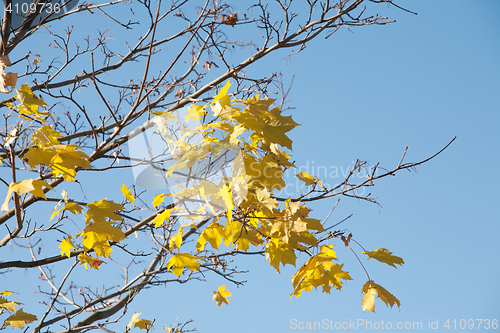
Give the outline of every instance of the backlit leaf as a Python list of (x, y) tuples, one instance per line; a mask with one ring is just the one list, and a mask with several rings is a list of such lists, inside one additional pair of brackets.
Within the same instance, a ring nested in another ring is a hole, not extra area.
[(24, 325), (28, 323), (30, 323), (38, 319), (37, 318), (36, 316), (28, 313), (25, 313), (21, 307), (15, 314), (11, 316), (6, 319), (4, 325), (7, 326), (11, 325), (13, 328), (18, 327), (22, 329), (24, 329)]
[(368, 255), (368, 259), (374, 258), (375, 259), (379, 261), (387, 264), (397, 269), (398, 268), (394, 265), (397, 264), (402, 266), (404, 263), (403, 259), (397, 256), (393, 256), (391, 251), (388, 250), (384, 248), (380, 248), (374, 251), (365, 251), (361, 253)]
[(219, 287), (217, 291), (211, 292), (215, 295), (212, 298), (213, 301), (214, 299), (217, 303), (219, 307), (221, 307), (223, 302), (224, 303), (228, 304), (230, 303), (227, 298), (228, 297), (233, 295), (226, 289), (224, 288), (227, 286), (223, 285)]

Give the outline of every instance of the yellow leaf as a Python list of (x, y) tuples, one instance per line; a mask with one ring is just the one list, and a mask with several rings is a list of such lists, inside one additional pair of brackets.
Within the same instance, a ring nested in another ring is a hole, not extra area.
[(173, 209), (165, 209), (162, 213), (156, 216), (152, 221), (153, 222), (155, 222), (155, 228), (157, 228), (162, 225), (164, 224), (165, 220), (168, 222), (170, 218), (170, 215)]
[(305, 183), (306, 186), (314, 185), (315, 183), (315, 177), (311, 175), (305, 171), (301, 171), (300, 173), (295, 176)]
[(226, 84), (214, 98), (212, 102), (212, 104), (214, 104), (218, 101), (224, 96), (227, 95), (227, 92), (231, 84), (229, 79)]
[(40, 147), (51, 145), (56, 145), (61, 144), (57, 138), (62, 137), (61, 133), (56, 131), (49, 125), (45, 125), (37, 129), (37, 131), (32, 134), (31, 139), (31, 143)]
[(203, 260), (205, 259), (186, 253), (177, 253), (170, 258), (167, 263), (166, 266), (169, 271), (172, 267), (172, 273), (179, 277), (181, 276), (184, 270), (184, 267), (186, 267), (192, 271), (199, 270), (200, 264), (196, 260)]
[(261, 189), (257, 189), (256, 192), (256, 198), (258, 205), (258, 209), (262, 210), (265, 214), (270, 214), (274, 208), (278, 206), (277, 200), (273, 198), (271, 198), (271, 194), (267, 189), (263, 188)]
[(37, 197), (41, 197), (46, 199), (45, 194), (42, 187), (43, 186), (49, 189), (53, 189), (49, 184), (42, 180), (27, 179), (20, 182), (12, 183), (10, 184), (8, 189), (6, 198), (2, 206), (1, 205), (1, 210), (8, 210), (8, 202), (12, 193), (14, 192), (18, 194), (30, 193)]
[(399, 300), (393, 295), (381, 286), (377, 284), (374, 281), (370, 280), (365, 283), (363, 287), (362, 292), (365, 296), (362, 302), (363, 311), (367, 310), (373, 312), (375, 308), (374, 302), (375, 292), (379, 298), (389, 307), (390, 306), (391, 308), (396, 304), (399, 308), (401, 304)]
[(68, 258), (70, 257), (71, 249), (75, 249), (75, 247), (71, 241), (72, 237), (71, 235), (68, 235), (65, 240), (63, 240), (59, 246), (59, 247), (61, 250), (61, 256), (62, 256), (66, 255)]
[(137, 328), (142, 329), (148, 330), (152, 325), (152, 321), (144, 319), (138, 319), (138, 317), (143, 313), (135, 313), (127, 326), (129, 327), (127, 328), (132, 328), (132, 325)]
[(387, 264), (397, 269), (396, 265), (394, 264), (398, 264), (402, 266), (404, 263), (403, 259), (399, 257), (395, 256), (392, 255), (392, 252), (384, 248), (380, 248), (374, 251), (365, 251), (361, 253), (368, 255), (368, 259), (374, 258), (375, 259), (379, 261)]
[(232, 214), (233, 206), (232, 195), (230, 189), (227, 185), (223, 185), (225, 186), (220, 190), (219, 194), (222, 198), (226, 206), (227, 210), (227, 217), (229, 223), (232, 219)]
[(221, 240), (224, 236), (223, 228), (222, 225), (214, 221), (210, 225), (206, 227), (204, 231), (201, 234), (197, 242), (196, 246), (198, 251), (203, 251), (207, 240), (213, 248), (218, 250), (219, 247), (223, 240)]
[(163, 193), (156, 195), (152, 203), (154, 207), (156, 207), (160, 205), (164, 201), (164, 197), (166, 197), (167, 196)]
[(12, 293), (17, 294), (16, 292), (4, 290), (5, 291), (0, 292), (0, 295), (5, 296), (11, 296)]
[(88, 210), (86, 214), (86, 222), (89, 223), (92, 219), (96, 222), (104, 221), (108, 218), (114, 221), (122, 221), (123, 219), (121, 216), (114, 213), (116, 211), (123, 210), (124, 208), (123, 206), (112, 201), (104, 199), (98, 201), (94, 201), (88, 205), (87, 203)]
[(266, 260), (269, 259), (271, 265), (275, 268), (278, 273), (280, 273), (280, 263), (284, 266), (287, 264), (295, 265), (296, 260), (296, 256), (293, 247), (286, 243), (273, 238), (266, 246), (265, 254)]
[(375, 297), (377, 293), (377, 289), (373, 288), (368, 288), (362, 301), (362, 306), (363, 312), (366, 310), (372, 312), (376, 312), (374, 311), (375, 307)]
[(22, 329), (24, 329), (24, 325), (28, 323), (30, 323), (38, 319), (37, 318), (36, 316), (31, 314), (25, 313), (21, 307), (15, 314), (11, 316), (6, 319), (4, 325), (7, 326), (12, 325), (13, 328), (18, 327)]
[(313, 286), (315, 288), (322, 286), (323, 292), (330, 293), (331, 287), (332, 286), (340, 290), (343, 284), (341, 280), (352, 280), (348, 273), (342, 270), (344, 265), (334, 264), (332, 260), (336, 260), (336, 255), (332, 245), (322, 245), (319, 253), (310, 257), (292, 277), (292, 283), (294, 287), (294, 291), (291, 296), (299, 297), (303, 291), (311, 291)]
[(224, 303), (228, 304), (230, 303), (227, 298), (228, 297), (233, 295), (226, 289), (224, 288), (227, 286), (223, 285), (219, 287), (217, 291), (212, 292), (214, 295), (211, 300), (215, 300), (217, 303), (219, 307), (221, 307), (223, 302)]
[(174, 246), (180, 249), (180, 246), (182, 242), (183, 229), (182, 225), (177, 232), (173, 235), (170, 237), (169, 244), (169, 248), (173, 250)]
[(93, 248), (97, 255), (100, 256), (109, 257), (109, 253), (111, 252), (111, 248), (109, 244), (109, 241), (119, 242), (124, 239), (125, 239), (125, 235), (120, 228), (114, 227), (112, 223), (108, 221), (101, 221), (97, 222), (89, 223), (86, 227), (78, 236), (83, 236), (82, 245), (87, 249)]
[(104, 263), (103, 261), (99, 259), (88, 255), (84, 253), (81, 253), (78, 257), (79, 260), (81, 264), (83, 264), (85, 267), (87, 271), (88, 269), (87, 263), (90, 267), (98, 270), (101, 264)]
[(123, 184), (120, 188), (120, 189), (127, 200), (131, 202), (134, 202), (135, 200), (134, 196), (133, 196), (131, 191), (127, 188), (125, 184)]
[[(15, 305), (21, 305), (22, 303), (17, 302), (13, 301), (9, 301), (1, 297), (0, 298), (0, 308), (6, 309), (6, 310), (14, 312), (16, 311), (15, 309)], [(9, 293), (8, 291), (9, 295), (5, 295), (5, 290), (3, 294), (6, 296), (10, 296), (10, 291)]]
[(68, 202), (59, 210), (55, 211), (59, 205), (59, 202), (58, 204), (54, 209), (54, 211), (51, 216), (50, 219), (51, 219), (60, 214), (60, 212), (64, 211), (65, 210), (69, 211), (74, 214), (77, 215), (81, 214), (83, 209), (78, 203), (74, 202)]
[(199, 106), (195, 104), (191, 104), (188, 109), (188, 112), (186, 116), (185, 117), (185, 122), (188, 122), (189, 118), (191, 120), (200, 121), (202, 115), (206, 115), (207, 113), (205, 110), (206, 106)]

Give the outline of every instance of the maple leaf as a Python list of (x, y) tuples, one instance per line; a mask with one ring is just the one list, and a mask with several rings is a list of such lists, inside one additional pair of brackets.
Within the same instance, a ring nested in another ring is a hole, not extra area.
[(170, 218), (170, 216), (171, 212), (175, 209), (165, 209), (162, 213), (156, 216), (152, 221), (153, 222), (155, 222), (155, 228), (157, 228), (162, 225), (164, 224), (165, 220), (168, 222)]
[(88, 270), (88, 266), (86, 265), (90, 265), (90, 267), (95, 269), (98, 270), (101, 264), (104, 263), (103, 261), (95, 257), (90, 256), (85, 253), (80, 253), (82, 254), (79, 254), (78, 258), (81, 264), (82, 264), (85, 266), (86, 270)]
[(16, 292), (4, 290), (5, 291), (0, 292), (0, 295), (5, 296), (11, 296), (12, 293), (17, 294)]
[(172, 267), (172, 273), (179, 277), (181, 276), (184, 270), (184, 267), (186, 267), (192, 271), (199, 270), (200, 263), (195, 260), (204, 260), (204, 259), (191, 254), (185, 253), (177, 253), (170, 258), (167, 263), (166, 266), (169, 271)]
[(261, 209), (264, 214), (270, 214), (274, 208), (278, 206), (277, 200), (273, 198), (271, 198), (271, 194), (267, 189), (263, 188), (261, 189), (257, 189), (255, 195), (256, 193), (256, 203), (258, 204), (258, 208), (260, 211)]
[[(9, 301), (1, 297), (0, 298), (0, 308), (6, 309), (6, 310), (14, 312), (16, 311), (15, 308), (16, 305), (21, 305), (22, 303), (17, 302), (13, 301)], [(4, 290), (4, 293), (1, 293), (5, 296), (10, 296), (10, 291), (9, 293), (8, 291), (9, 295), (5, 295), (6, 292)]]
[(122, 221), (123, 219), (121, 216), (114, 213), (116, 211), (123, 210), (124, 208), (123, 206), (112, 201), (103, 199), (99, 201), (94, 201), (88, 205), (87, 203), (88, 210), (86, 214), (86, 223), (88, 223), (92, 220), (96, 221), (94, 222), (104, 221), (108, 218), (113, 221)]
[(24, 325), (28, 323), (30, 323), (38, 319), (37, 318), (36, 316), (28, 313), (25, 313), (21, 307), (14, 315), (12, 315), (5, 320), (4, 325), (7, 326), (11, 325), (13, 328), (18, 327), (22, 329), (24, 329)]
[(14, 192), (18, 194), (30, 193), (37, 197), (41, 197), (46, 199), (44, 191), (42, 187), (43, 186), (51, 190), (53, 189), (49, 184), (42, 180), (27, 179), (20, 182), (11, 183), (8, 189), (6, 198), (2, 206), (1, 205), (1, 210), (4, 211), (8, 210), (8, 203), (12, 193)]
[(300, 180), (304, 182), (306, 186), (309, 186), (314, 185), (316, 180), (315, 177), (304, 171), (302, 171), (298, 174), (296, 174), (296, 177)]
[(231, 84), (229, 79), (226, 84), (219, 92), (214, 98), (212, 102), (212, 104), (214, 104), (218, 101), (224, 96), (227, 95), (227, 92)]
[(156, 207), (160, 205), (164, 201), (164, 197), (166, 197), (167, 196), (163, 193), (156, 195), (152, 203), (153, 206)]
[(222, 225), (214, 221), (206, 227), (199, 237), (197, 242), (196, 247), (199, 252), (203, 251), (207, 240), (213, 248), (218, 250), (219, 247), (222, 242), (221, 238), (224, 238), (224, 234)]
[(208, 114), (205, 110), (206, 106), (198, 106), (198, 105), (194, 103), (189, 106), (188, 111), (188, 112), (185, 117), (185, 121), (188, 122), (189, 118), (191, 120), (199, 121), (201, 120), (201, 116)]
[(35, 96), (27, 84), (23, 84), (17, 92), (17, 95), (13, 97), (19, 101), (22, 105), (13, 107), (17, 109), (20, 115), (26, 114), (33, 117), (38, 120), (44, 123), (46, 122), (44, 118), (52, 114), (47, 111), (39, 111), (38, 107), (44, 107), (47, 105), (42, 99)]
[(269, 259), (271, 265), (275, 268), (278, 273), (280, 273), (280, 263), (284, 266), (287, 264), (295, 265), (297, 257), (296, 256), (293, 247), (286, 243), (273, 238), (266, 246), (265, 253), (266, 260)]
[(75, 249), (75, 247), (71, 241), (72, 237), (71, 235), (68, 235), (65, 240), (63, 240), (59, 246), (59, 247), (61, 250), (61, 256), (62, 256), (66, 255), (68, 258), (70, 257), (71, 249)]
[(61, 133), (56, 131), (49, 125), (45, 125), (37, 129), (37, 131), (32, 134), (31, 139), (31, 143), (39, 147), (43, 147), (49, 145), (56, 145), (61, 144), (57, 138), (62, 137)]
[(394, 264), (398, 264), (402, 266), (404, 263), (403, 259), (397, 256), (393, 256), (391, 251), (388, 250), (384, 248), (380, 248), (374, 251), (364, 251), (361, 253), (368, 255), (368, 259), (374, 258), (375, 259), (379, 261), (387, 264), (397, 269), (396, 265)]
[(76, 174), (76, 168), (91, 169), (91, 165), (88, 159), (89, 157), (84, 153), (85, 152), (74, 150), (81, 147), (74, 145), (56, 145), (56, 152), (51, 159), (51, 164), (47, 166), (49, 166), (52, 172), (55, 176), (62, 175), (64, 179), (74, 182)]
[(364, 285), (361, 293), (365, 295), (362, 304), (363, 312), (366, 310), (374, 312), (375, 306), (374, 302), (375, 300), (375, 294), (385, 303), (387, 307), (392, 307), (396, 304), (399, 308), (401, 304), (399, 300), (393, 295), (384, 288), (373, 281), (369, 279)]
[(227, 286), (223, 285), (219, 287), (217, 291), (212, 292), (214, 295), (211, 300), (215, 300), (217, 303), (219, 307), (221, 307), (223, 302), (224, 303), (228, 304), (231, 302), (226, 298), (233, 295), (225, 288)]
[(342, 270), (343, 266), (344, 265), (334, 264), (332, 260), (336, 260), (336, 255), (332, 245), (322, 245), (319, 253), (310, 257), (292, 277), (292, 283), (294, 287), (294, 291), (291, 296), (299, 297), (302, 291), (311, 291), (313, 286), (315, 288), (322, 286), (323, 292), (330, 293), (331, 285), (340, 290), (343, 284), (341, 280), (352, 280), (348, 273)]
[(57, 208), (59, 204), (54, 208), (54, 212), (52, 214), (50, 218), (51, 219), (60, 214), (60, 212), (67, 210), (76, 215), (78, 215), (82, 213), (83, 208), (78, 203), (74, 202), (68, 202), (59, 210), (55, 211)]
[(174, 246), (180, 249), (180, 245), (182, 244), (183, 228), (182, 225), (177, 232), (175, 234), (170, 237), (169, 244), (169, 248), (173, 250)]
[(97, 256), (109, 257), (111, 250), (109, 243), (109, 241), (119, 242), (125, 239), (125, 235), (120, 228), (114, 227), (112, 223), (108, 221), (101, 221), (97, 222), (93, 222), (89, 223), (83, 231), (76, 236), (83, 236), (82, 245), (87, 249), (91, 249), (93, 248)]
[(131, 202), (134, 202), (135, 200), (134, 196), (133, 196), (131, 191), (127, 188), (125, 184), (123, 184), (120, 188), (120, 189), (127, 200)]
[(144, 319), (138, 319), (138, 317), (143, 313), (134, 313), (134, 314), (132, 317), (132, 318), (127, 326), (128, 328), (132, 328), (132, 325), (137, 328), (142, 329), (148, 330), (152, 325), (153, 324), (152, 321)]

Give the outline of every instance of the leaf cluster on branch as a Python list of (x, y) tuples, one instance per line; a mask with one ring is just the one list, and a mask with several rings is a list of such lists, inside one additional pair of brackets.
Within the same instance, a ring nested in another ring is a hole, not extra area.
[[(0, 91), (4, 93), (1, 166), (5, 197), (0, 218), (0, 251), (16, 245), (16, 256), (2, 256), (0, 272), (7, 275), (20, 268), (36, 269), (44, 285), (40, 290), (46, 310), (36, 315), (25, 312), (11, 291), (2, 291), (0, 307), (7, 315), (2, 325), (23, 328), (28, 324), (33, 332), (52, 331), (77, 332), (116, 326), (127, 313), (127, 307), (141, 291), (158, 286), (220, 277), (228, 282), (211, 293), (218, 306), (229, 304), (230, 284), (238, 286), (245, 282), (235, 264), (239, 256), (262, 256), (278, 273), (285, 265), (300, 266), (291, 278), (291, 297), (319, 288), (327, 294), (352, 279), (334, 250), (334, 245), (347, 247), (365, 270), (352, 244), (357, 244), (368, 257), (395, 267), (405, 262), (387, 249), (365, 250), (348, 231), (335, 228), (339, 225), (313, 217), (307, 203), (344, 195), (376, 203), (374, 197), (359, 195), (359, 190), (401, 170), (411, 170), (442, 152), (416, 163), (403, 163), (406, 151), (397, 166), (388, 170), (358, 160), (343, 181), (333, 186), (325, 185), (318, 176), (297, 169), (291, 158), (293, 129), (299, 125), (286, 112), (287, 93), (279, 73), (270, 73), (269, 77), (252, 77), (252, 67), (272, 53), (283, 51), (289, 56), (304, 50), (307, 44), (320, 37), (328, 37), (342, 27), (381, 25), (393, 22), (382, 16), (365, 14), (381, 2), (398, 6), (390, 1), (347, 0), (294, 2), (280, 0), (268, 3), (258, 1), (242, 13), (229, 4), (216, 2), (117, 0), (99, 4), (70, 1), (52, 1), (52, 12), (39, 3), (32, 12), (25, 13), (19, 25), (13, 24), (13, 2), (5, 0), (0, 53)], [(401, 302), (367, 275), (368, 280), (362, 288), (362, 310), (374, 311), (376, 295), (390, 308)], [(124, 174), (146, 169), (152, 171), (153, 189), (124, 181)], [(282, 196), (287, 171), (296, 174), (305, 191), (295, 196)], [(151, 331), (155, 320), (140, 319), (137, 312), (123, 330), (137, 328)], [(104, 287), (99, 292), (84, 277), (93, 270), (101, 271)], [(144, 146), (141, 157), (131, 153), (134, 145), (145, 137), (156, 146)], [(120, 33), (103, 30), (88, 31), (91, 24), (105, 21)], [(190, 321), (164, 328), (170, 332), (187, 332)], [(240, 29), (254, 29), (261, 39), (252, 41)], [(364, 172), (368, 175), (364, 181), (356, 181), (353, 175)], [(57, 245), (41, 250), (40, 239)], [(252, 54), (244, 60), (237, 49), (245, 49)], [(116, 276), (125, 276), (121, 285), (116, 285)], [(301, 266), (297, 254), (308, 258)]]

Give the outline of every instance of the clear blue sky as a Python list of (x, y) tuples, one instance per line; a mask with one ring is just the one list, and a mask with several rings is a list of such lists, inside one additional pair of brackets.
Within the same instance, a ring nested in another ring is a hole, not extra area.
[[(307, 167), (311, 174), (319, 167), (342, 171), (350, 167), (357, 158), (389, 169), (395, 167), (408, 145), (407, 162), (417, 162), (437, 152), (456, 136), (456, 141), (437, 158), (421, 166), (414, 173), (400, 172), (397, 176), (381, 180), (370, 190), (383, 207), (343, 197), (330, 218), (330, 222), (340, 221), (352, 213), (353, 217), (342, 224), (367, 249), (387, 248), (406, 261), (398, 270), (383, 264), (364, 261), (372, 278), (401, 300), (401, 308), (389, 309), (378, 299), (375, 313), (363, 313), (361, 307), (361, 289), (367, 277), (354, 256), (338, 243), (337, 254), (354, 280), (347, 282), (341, 292), (333, 290), (330, 295), (317, 292), (306, 293), (298, 299), (289, 299), (292, 289), (290, 277), (296, 270), (288, 265), (279, 276), (262, 258), (238, 258), (238, 268), (251, 270), (244, 278), (249, 281), (242, 287), (226, 286), (231, 292), (230, 305), (219, 308), (210, 300), (212, 291), (226, 282), (213, 276), (208, 277), (209, 282), (197, 282), (150, 289), (134, 300), (124, 323), (135, 312), (143, 312), (141, 318), (156, 319), (156, 331), (162, 331), (162, 325), (192, 319), (199, 332), (294, 332), (290, 321), (305, 322), (347, 322), (396, 323), (421, 322), (427, 332), (429, 323), (438, 321), (439, 332), (453, 331), (454, 319), (459, 330), (460, 320), (479, 319), (500, 320), (499, 287), (500, 220), (498, 210), (500, 176), (496, 169), (500, 162), (499, 146), (500, 102), (500, 2), (484, 0), (448, 0), (438, 1), (397, 1), (403, 6), (419, 14), (416, 16), (383, 4), (376, 11), (398, 21), (390, 25), (342, 29), (327, 40), (315, 40), (302, 52), (285, 61), (286, 53), (279, 53), (246, 70), (254, 76), (282, 72), (287, 83), (295, 76), (289, 97), (292, 115), (301, 126), (291, 132), (295, 165)], [(323, 219), (336, 202), (332, 199), (312, 206), (314, 218)], [(318, 175), (328, 184), (339, 180), (329, 174)], [(244, 2), (235, 2), (235, 10), (246, 11)], [(367, 332), (378, 331), (361, 325), (358, 330)], [(89, 277), (99, 278), (98, 272), (88, 272)], [(443, 328), (449, 318), (450, 329)]]

